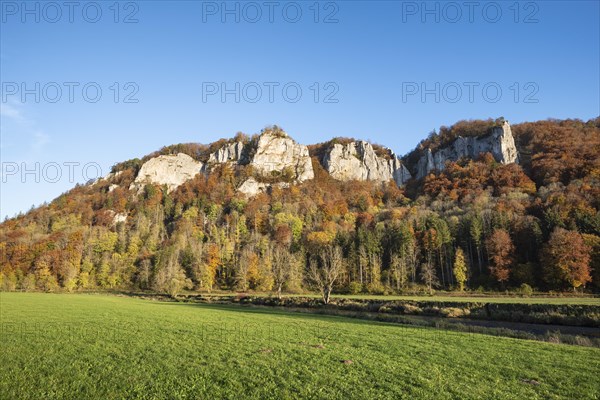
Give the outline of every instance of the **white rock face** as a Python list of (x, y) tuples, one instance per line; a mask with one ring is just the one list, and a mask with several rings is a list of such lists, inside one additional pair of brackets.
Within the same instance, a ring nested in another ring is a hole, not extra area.
[(459, 137), (450, 145), (440, 149), (433, 154), (430, 149), (425, 150), (425, 154), (422, 155), (417, 164), (417, 179), (423, 178), (430, 172), (435, 170), (442, 171), (445, 167), (446, 161), (456, 161), (464, 157), (475, 159), (481, 154), (488, 152), (492, 154), (496, 161), (504, 164), (508, 164), (518, 162), (518, 154), (510, 126), (506, 120), (502, 127), (494, 127), (491, 134), (477, 137)]
[(120, 223), (125, 222), (126, 222), (128, 217), (127, 213), (117, 213), (113, 210), (107, 210), (107, 213), (112, 216), (112, 225), (114, 226)]
[(250, 164), (254, 169), (258, 173), (269, 177), (274, 170), (280, 173), (287, 171), (292, 172), (294, 181), (298, 183), (315, 178), (311, 160), (307, 146), (299, 144), (289, 137), (282, 137), (269, 133), (263, 133), (259, 139), (257, 149)]
[(208, 164), (216, 163), (237, 162), (241, 159), (244, 146), (243, 142), (235, 142), (223, 147), (214, 153), (209, 156)]
[(290, 184), (286, 182), (279, 182), (271, 184), (269, 183), (258, 182), (255, 178), (251, 177), (246, 180), (242, 184), (237, 190), (249, 197), (252, 197), (260, 193), (266, 192), (275, 187), (282, 189), (289, 188)]
[(356, 141), (345, 145), (335, 144), (328, 151), (323, 160), (324, 167), (333, 178), (341, 181), (358, 180), (366, 180), (384, 182), (394, 180), (398, 186), (402, 186), (412, 177), (408, 170), (394, 154), (390, 151), (390, 159), (383, 158), (378, 156), (370, 143), (363, 141)]
[(135, 180), (129, 188), (140, 190), (147, 184), (167, 185), (169, 193), (187, 181), (193, 178), (200, 173), (203, 167), (203, 163), (197, 161), (185, 154), (181, 153), (175, 155), (164, 155), (153, 158), (143, 164)]
[(116, 213), (113, 218), (113, 225), (117, 225), (119, 223), (128, 221), (127, 220), (127, 214), (125, 213)]
[(119, 177), (124, 171), (119, 171), (115, 173), (112, 173), (112, 172), (108, 174), (102, 178), (100, 179), (108, 180)]
[(253, 197), (260, 193), (267, 191), (269, 187), (269, 184), (258, 182), (255, 178), (251, 177), (244, 181), (238, 189), (238, 191), (244, 194), (249, 197)]

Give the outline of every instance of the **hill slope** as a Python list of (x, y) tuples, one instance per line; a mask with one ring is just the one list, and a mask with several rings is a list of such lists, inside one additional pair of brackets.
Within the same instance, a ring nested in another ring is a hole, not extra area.
[[(267, 128), (258, 136), (241, 135), (209, 145), (185, 144), (170, 146), (148, 156), (115, 165), (110, 175), (92, 184), (77, 187), (48, 204), (0, 225), (0, 279), (4, 290), (113, 288), (158, 290), (176, 294), (181, 288), (295, 291), (332, 286), (335, 291), (380, 293), (461, 286), (496, 288), (518, 287), (525, 284), (542, 289), (596, 288), (600, 286), (600, 118), (586, 122), (575, 120), (550, 120), (508, 126), (503, 120), (463, 121), (430, 136), (408, 155), (400, 159), (389, 149), (353, 139), (338, 139), (308, 147), (298, 144), (278, 127)], [(324, 271), (336, 266), (334, 282), (323, 282)], [(463, 259), (466, 267), (462, 275), (453, 268)], [(429, 166), (421, 160), (430, 158), (435, 162)]]

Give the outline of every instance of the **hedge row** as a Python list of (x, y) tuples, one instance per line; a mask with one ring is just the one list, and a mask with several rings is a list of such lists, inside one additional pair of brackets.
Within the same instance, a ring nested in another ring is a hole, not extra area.
[(184, 297), (185, 300), (211, 303), (256, 305), (262, 306), (304, 308), (313, 309), (324, 308), (334, 310), (359, 311), (403, 315), (416, 315), (452, 318), (464, 318), (485, 320), (558, 325), (593, 327), (600, 327), (600, 306), (588, 305), (532, 304), (504, 303), (419, 301), (399, 300), (390, 301), (365, 299), (333, 299), (331, 303), (326, 305), (319, 299), (308, 297), (288, 297), (280, 299), (272, 297), (246, 296), (207, 296), (198, 295)]

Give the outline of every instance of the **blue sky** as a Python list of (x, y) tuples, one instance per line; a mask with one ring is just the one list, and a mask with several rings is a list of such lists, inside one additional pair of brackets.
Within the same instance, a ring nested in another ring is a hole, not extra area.
[[(503, 116), (513, 122), (553, 118), (592, 118), (600, 114), (600, 16), (599, 1), (477, 2), (471, 11), (463, 2), (411, 2), (394, 1), (278, 2), (271, 7), (265, 2), (224, 2), (160, 1), (119, 2), (77, 2), (71, 11), (62, 2), (1, 2), (0, 48), (2, 189), (0, 195), (0, 216), (11, 215), (52, 199), (86, 178), (108, 173), (112, 164), (149, 153), (165, 145), (183, 142), (208, 143), (241, 131), (252, 134), (271, 124), (280, 124), (293, 138), (305, 144), (320, 142), (335, 136), (353, 136), (389, 146), (400, 156), (410, 150), (433, 129), (465, 119)], [(222, 99), (222, 88), (229, 91)]]

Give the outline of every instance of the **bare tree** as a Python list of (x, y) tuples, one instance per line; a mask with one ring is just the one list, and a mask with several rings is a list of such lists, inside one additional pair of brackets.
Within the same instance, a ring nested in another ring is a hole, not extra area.
[(255, 247), (251, 244), (244, 247), (241, 252), (237, 265), (236, 277), (236, 288), (239, 290), (246, 291), (249, 286), (249, 278), (252, 260), (253, 257), (255, 257)]
[(420, 277), (427, 286), (430, 294), (433, 294), (433, 287), (437, 287), (439, 284), (439, 280), (436, 274), (435, 268), (432, 264), (428, 263), (422, 263), (421, 268)]
[(312, 284), (320, 290), (325, 304), (329, 303), (332, 290), (335, 283), (343, 271), (344, 270), (342, 249), (338, 246), (330, 246), (320, 252), (319, 256), (320, 262), (320, 266), (317, 258), (310, 258), (308, 276)]
[(272, 270), (274, 282), (274, 289), (276, 290), (278, 298), (281, 299), (282, 295), (282, 289), (289, 279), (291, 274), (293, 264), (296, 262), (295, 257), (290, 253), (289, 249), (282, 245), (276, 245), (272, 252)]
[(406, 260), (394, 252), (391, 257), (390, 264), (392, 270), (394, 274), (394, 278), (396, 283), (396, 287), (398, 292), (406, 288), (406, 284), (408, 279), (409, 272), (406, 264)]
[(188, 279), (183, 269), (180, 265), (178, 260), (180, 251), (177, 249), (168, 249), (165, 253), (164, 258), (159, 264), (159, 269), (154, 278), (154, 284), (153, 286), (155, 290), (169, 294), (171, 297), (175, 298), (180, 291), (191, 287), (192, 283), (190, 279)]

